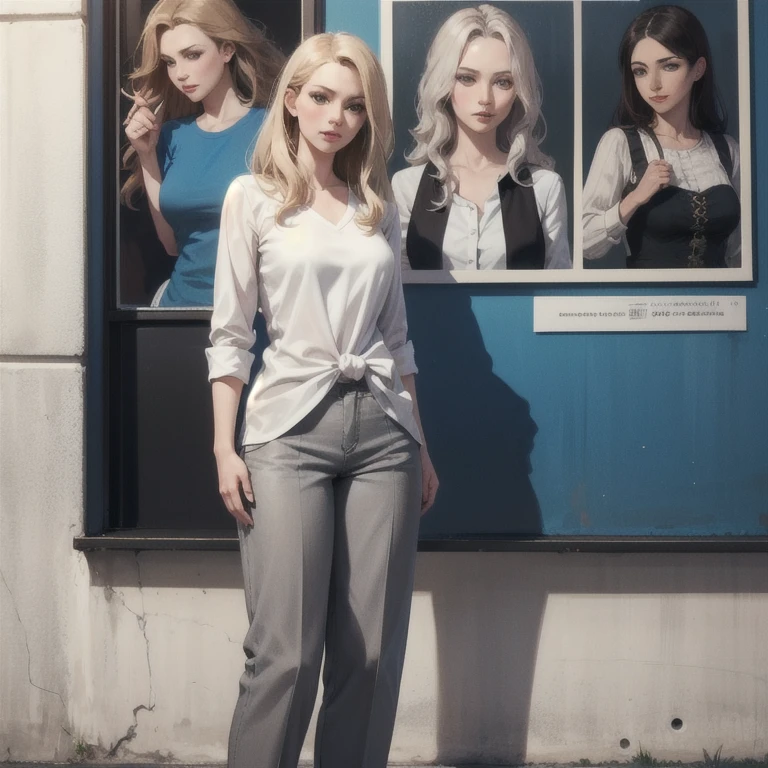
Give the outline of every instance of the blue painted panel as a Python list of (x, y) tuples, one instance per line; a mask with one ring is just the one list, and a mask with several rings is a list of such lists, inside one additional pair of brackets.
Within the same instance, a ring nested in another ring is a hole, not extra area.
[[(425, 426), (442, 484), (438, 505), (423, 521), (424, 536), (535, 533), (551, 535), (768, 535), (768, 285), (764, 279), (751, 286), (649, 287), (406, 286), (409, 320), (421, 370), (417, 381)], [(592, 334), (535, 335), (532, 330), (533, 295), (628, 295), (637, 294), (747, 294), (748, 333)], [(768, 260), (768, 2), (752, 4), (755, 212), (756, 275), (765, 276)], [(327, 28), (353, 30), (378, 50), (378, 0), (327, 0)]]

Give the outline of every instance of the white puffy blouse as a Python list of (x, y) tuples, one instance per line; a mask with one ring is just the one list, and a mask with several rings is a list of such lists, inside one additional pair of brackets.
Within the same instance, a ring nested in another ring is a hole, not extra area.
[(358, 226), (355, 216), (364, 206), (350, 190), (346, 212), (336, 225), (306, 205), (290, 213), (283, 226), (276, 223), (279, 201), (265, 192), (252, 174), (233, 180), (224, 200), (215, 276), (214, 301), (208, 358), (210, 380), (230, 375), (248, 383), (255, 339), (253, 320), (258, 309), (265, 315), (270, 341), (246, 404), (243, 444), (263, 443), (280, 436), (311, 412), (340, 378), (355, 380), (365, 377), (373, 396), (385, 412), (405, 428), (417, 441), (421, 441), (410, 395), (402, 385), (401, 376), (417, 373), (412, 344), (408, 341), (400, 262), (400, 226), (396, 207), (390, 203), (378, 231), (371, 235)]

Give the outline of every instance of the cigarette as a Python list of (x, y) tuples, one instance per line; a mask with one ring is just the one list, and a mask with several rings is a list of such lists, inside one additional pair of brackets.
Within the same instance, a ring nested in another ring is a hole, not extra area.
[(165, 101), (161, 101), (153, 110), (153, 114), (157, 115), (160, 110), (163, 106)]

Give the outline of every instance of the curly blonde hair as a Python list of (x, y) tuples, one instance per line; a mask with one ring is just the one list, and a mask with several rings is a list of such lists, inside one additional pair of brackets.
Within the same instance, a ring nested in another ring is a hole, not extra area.
[[(160, 39), (163, 33), (182, 24), (189, 24), (197, 27), (220, 47), (226, 44), (233, 45), (234, 55), (228, 64), (237, 96), (242, 103), (251, 107), (266, 106), (285, 57), (265, 36), (263, 32), (245, 18), (232, 0), (160, 0), (151, 10), (144, 25), (135, 56), (138, 63), (128, 78), (132, 93), (140, 95), (149, 102), (150, 108), (163, 102), (163, 117), (165, 121), (187, 116), (201, 111), (202, 107), (189, 99), (171, 83), (160, 55)], [(123, 156), (123, 168), (131, 172), (121, 191), (121, 201), (132, 208), (136, 193), (144, 188), (139, 160), (133, 147), (129, 146)]]

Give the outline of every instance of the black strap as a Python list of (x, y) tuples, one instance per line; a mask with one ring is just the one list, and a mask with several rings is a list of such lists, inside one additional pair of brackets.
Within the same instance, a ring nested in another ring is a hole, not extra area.
[(623, 128), (628, 144), (633, 171), (636, 181), (635, 185), (643, 176), (648, 167), (648, 163), (647, 159), (638, 130), (635, 128)]
[(502, 222), (506, 247), (506, 269), (543, 269), (545, 261), (545, 240), (532, 185), (530, 171), (526, 168), (517, 173), (520, 181), (527, 182), (526, 186), (515, 182), (508, 173), (499, 182), (499, 190), (501, 201)]
[(724, 134), (720, 133), (709, 134), (712, 140), (719, 157), (721, 164), (726, 172), (729, 179), (731, 179), (733, 174), (733, 163), (729, 146)]
[[(624, 127), (622, 129), (625, 134), (628, 143), (633, 172), (635, 180), (627, 183), (622, 193), (622, 199), (635, 189), (644, 175), (647, 169), (649, 164), (639, 131), (636, 127)], [(655, 134), (651, 130), (648, 134), (656, 148), (660, 159), (664, 159), (664, 155), (663, 150)]]
[(437, 169), (432, 162), (428, 162), (423, 171), (412, 207), (406, 240), (406, 252), (412, 269), (442, 269), (442, 246), (447, 224), (450, 207), (448, 203), (434, 211), (434, 201), (441, 196), (442, 184), (436, 179)]
[[(507, 174), (499, 181), (502, 221), (505, 240), (506, 262), (507, 269), (543, 269), (545, 260), (545, 241), (532, 186), (524, 186), (517, 183)], [(443, 265), (443, 243), (450, 210), (450, 202), (435, 210), (434, 201), (442, 195), (442, 184), (436, 180), (437, 170), (433, 163), (427, 163), (421, 177), (412, 208), (406, 239), (406, 252), (412, 269), (441, 269)], [(530, 181), (530, 172), (526, 168), (519, 173), (520, 181)]]

